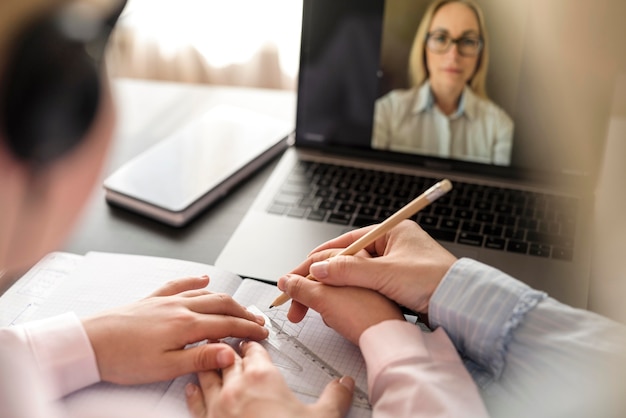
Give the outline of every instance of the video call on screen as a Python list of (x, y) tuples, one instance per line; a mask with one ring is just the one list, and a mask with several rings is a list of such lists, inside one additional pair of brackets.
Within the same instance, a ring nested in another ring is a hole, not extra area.
[[(556, 172), (585, 174), (594, 170), (599, 160), (611, 112), (612, 94), (619, 75), (626, 73), (626, 54), (620, 44), (626, 35), (620, 16), (626, 15), (626, 3), (619, 0), (543, 2), (539, 0), (521, 1), (475, 0), (483, 19), (476, 27), (456, 28), (449, 26), (441, 7), (428, 21), (425, 14), (432, 1), (398, 0), (352, 0), (337, 2), (330, 0), (304, 0), (305, 13), (299, 94), (297, 141), (315, 146), (330, 145), (358, 150), (377, 150), (409, 156), (464, 161), (477, 164), (552, 170)], [(474, 89), (470, 75), (453, 111), (438, 109), (439, 86), (457, 88), (455, 76), (468, 69), (468, 65), (484, 75), (483, 92)], [(417, 82), (415, 67), (410, 58), (416, 43), (422, 44), (422, 66), (427, 76)], [(417, 36), (424, 17), (427, 36)], [(457, 58), (448, 58), (450, 50), (455, 48)], [(485, 53), (488, 65), (479, 65)], [(476, 39), (483, 44), (476, 54)], [(464, 56), (459, 54), (462, 41)], [(436, 69), (444, 67), (443, 76)]]

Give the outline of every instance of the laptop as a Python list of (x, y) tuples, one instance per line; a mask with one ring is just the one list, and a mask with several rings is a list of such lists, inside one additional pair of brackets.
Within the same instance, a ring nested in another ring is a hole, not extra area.
[(425, 149), (380, 148), (373, 145), (380, 102), (391, 92), (411, 89), (407, 69), (413, 37), (429, 2), (409, 0), (304, 0), (295, 139), (283, 155), (216, 261), (216, 265), (247, 277), (273, 282), (299, 264), (315, 246), (352, 229), (381, 221), (438, 181), (447, 177), (453, 184), (452, 191), (412, 218), (457, 257), (470, 257), (493, 266), (566, 303), (583, 308), (587, 306), (590, 261), (593, 194), (606, 136), (614, 83), (624, 61), (618, 34), (624, 7), (619, 1), (570, 2), (546, 3), (477, 1), (483, 10), (489, 34), (489, 62), (486, 87), (490, 99), (513, 120), (512, 141), (507, 158), (495, 162), (457, 153), (437, 154)]

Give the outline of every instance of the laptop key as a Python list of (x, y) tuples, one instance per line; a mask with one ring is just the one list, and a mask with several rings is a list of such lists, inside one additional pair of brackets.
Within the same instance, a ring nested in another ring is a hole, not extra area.
[(274, 203), (277, 204), (281, 204), (286, 206), (295, 205), (299, 202), (302, 196), (299, 194), (285, 194), (281, 193), (281, 194), (275, 197), (274, 199)]
[(322, 221), (325, 219), (327, 212), (326, 210), (318, 209), (316, 210), (312, 210), (307, 217), (307, 219), (312, 220), (318, 221)]
[(376, 218), (371, 217), (367, 216), (356, 216), (353, 223), (354, 226), (359, 228), (361, 227), (368, 226), (374, 224), (379, 223), (378, 219)]
[(289, 209), (289, 211), (287, 212), (287, 216), (292, 217), (296, 217), (300, 218), (304, 217), (305, 213), (306, 213), (306, 209), (297, 207), (296, 207)]
[(483, 236), (478, 234), (474, 234), (466, 232), (460, 232), (458, 238), (457, 242), (461, 244), (469, 245), (474, 246), (482, 246), (483, 242)]
[(288, 208), (284, 205), (276, 204), (272, 204), (268, 209), (268, 212), (274, 214), (282, 215), (285, 211)]
[(331, 213), (328, 218), (328, 222), (331, 223), (343, 225), (349, 225), (351, 220), (352, 216), (351, 214), (343, 213)]
[(456, 240), (456, 235), (457, 235), (456, 231), (438, 229), (424, 225), (422, 228), (425, 231), (435, 240), (453, 242)]
[(503, 231), (503, 227), (499, 226), (491, 225), (485, 225), (483, 228), (483, 234), (487, 235), (488, 236), (498, 237), (502, 236)]
[(550, 257), (551, 247), (548, 245), (535, 244), (531, 244), (529, 250), (529, 254), (536, 256), (543, 257)]
[(528, 249), (528, 243), (520, 241), (518, 241), (512, 240), (508, 242), (506, 249), (507, 251), (516, 253), (525, 254), (527, 253)]
[(505, 240), (502, 238), (491, 236), (487, 236), (485, 239), (485, 245), (484, 243), (485, 248), (487, 248), (497, 250), (504, 250), (505, 248)]
[(420, 225), (426, 226), (430, 226), (432, 227), (437, 225), (439, 221), (439, 217), (435, 216), (427, 215), (423, 215), (418, 218)]
[(447, 218), (443, 218), (440, 227), (444, 229), (457, 230), (460, 224), (460, 221), (455, 219)]

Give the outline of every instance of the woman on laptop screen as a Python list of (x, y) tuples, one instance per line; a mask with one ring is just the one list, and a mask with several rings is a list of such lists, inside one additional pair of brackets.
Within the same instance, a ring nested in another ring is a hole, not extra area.
[(431, 4), (424, 15), (415, 35), (409, 58), (409, 78), (412, 86), (407, 89), (394, 89), (379, 99), (376, 103), (372, 141), (373, 148), (412, 153), (504, 166), (510, 165), (513, 133), (513, 120), (487, 97), (485, 86), (489, 54), (486, 27), (482, 12), (474, 2), (463, 0), (457, 1), (441, 0)]

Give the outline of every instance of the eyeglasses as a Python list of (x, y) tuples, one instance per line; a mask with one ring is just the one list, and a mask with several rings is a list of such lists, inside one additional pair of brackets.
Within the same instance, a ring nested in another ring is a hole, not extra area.
[(479, 37), (473, 36), (464, 36), (454, 39), (450, 35), (445, 32), (436, 31), (428, 34), (426, 38), (426, 47), (432, 52), (439, 54), (446, 53), (450, 48), (452, 44), (456, 44), (459, 54), (466, 57), (476, 56), (481, 50), (483, 46), (483, 42)]

